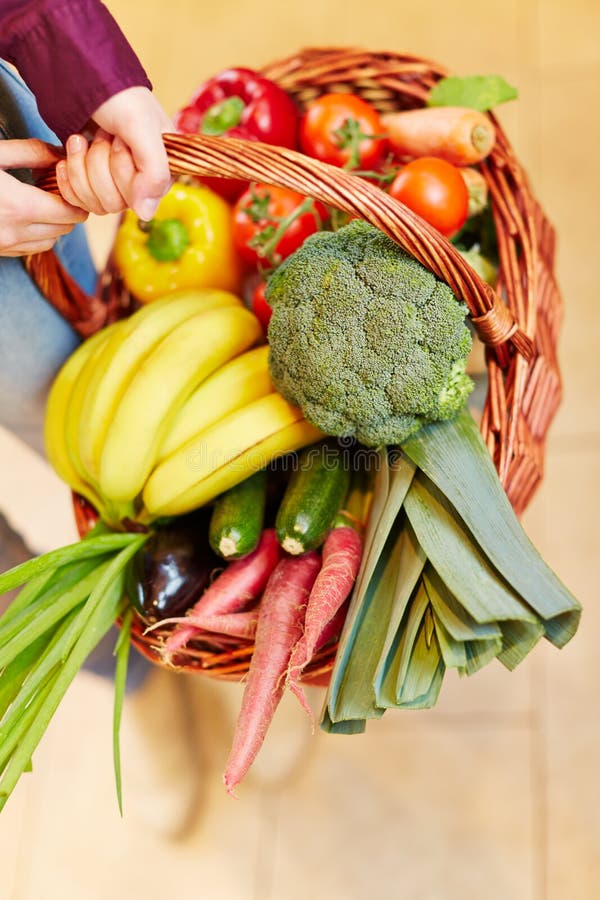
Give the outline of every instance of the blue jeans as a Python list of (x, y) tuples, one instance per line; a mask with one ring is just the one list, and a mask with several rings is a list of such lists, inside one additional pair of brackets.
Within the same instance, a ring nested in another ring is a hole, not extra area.
[[(42, 427), (47, 390), (58, 368), (79, 342), (78, 336), (42, 296), (27, 274), (20, 259), (0, 256), (0, 424), (10, 429), (39, 452), (43, 452)], [(34, 96), (7, 65), (0, 59), (0, 135), (1, 139), (35, 137), (58, 145), (58, 140), (39, 116)], [(96, 276), (82, 225), (58, 240), (56, 247), (57, 253), (68, 271), (89, 294), (95, 290)]]
[[(76, 333), (43, 297), (26, 272), (20, 258), (0, 257), (0, 425), (6, 427), (39, 452), (43, 454), (43, 420), (48, 389), (58, 369), (80, 341)], [(60, 143), (40, 117), (34, 97), (24, 84), (4, 62), (0, 59), (0, 139), (35, 137), (54, 144)], [(55, 250), (68, 271), (87, 293), (94, 293), (97, 276), (90, 254), (83, 226), (76, 226), (72, 232), (60, 238), (55, 246)], [(111, 632), (88, 659), (87, 667), (102, 675), (111, 676), (114, 670), (113, 650), (116, 634)], [(140, 655), (134, 653), (130, 658), (128, 685), (130, 689), (140, 686), (151, 665)], [(26, 180), (27, 173), (13, 173)]]

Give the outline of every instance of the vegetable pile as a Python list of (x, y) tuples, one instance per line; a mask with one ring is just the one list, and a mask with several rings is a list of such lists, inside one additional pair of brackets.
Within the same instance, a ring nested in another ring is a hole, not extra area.
[[(576, 633), (580, 605), (540, 558), (516, 518), (466, 404), (473, 384), (465, 372), (472, 341), (464, 304), (446, 285), (375, 228), (291, 190), (221, 178), (175, 183), (148, 224), (128, 212), (116, 237), (114, 259), (136, 308), (130, 316), (101, 330), (79, 347), (60, 370), (48, 399), (45, 432), (47, 455), (58, 475), (90, 505), (95, 526), (78, 542), (0, 575), (0, 592), (24, 586), (0, 621), (0, 808), (25, 770), (60, 700), (87, 656), (116, 621), (121, 625), (116, 650), (114, 753), (119, 804), (121, 795), (118, 733), (131, 637), (143, 630), (162, 664), (176, 668), (244, 648), (252, 651), (240, 713), (223, 779), (232, 794), (253, 764), (284, 690), (292, 690), (312, 718), (302, 685), (312, 680), (329, 684), (320, 727), (329, 732), (354, 734), (389, 708), (423, 708), (435, 704), (447, 668), (469, 676), (494, 659), (513, 669), (543, 636), (560, 648)], [(428, 107), (382, 114), (359, 95), (327, 93), (310, 101), (302, 115), (282, 88), (248, 69), (227, 69), (201, 87), (175, 120), (181, 132), (240, 137), (290, 147), (375, 183), (453, 241), (480, 276), (494, 284), (499, 261), (482, 162), (494, 147), (495, 129), (485, 111), (516, 93), (500, 78), (442, 79), (431, 91)]]

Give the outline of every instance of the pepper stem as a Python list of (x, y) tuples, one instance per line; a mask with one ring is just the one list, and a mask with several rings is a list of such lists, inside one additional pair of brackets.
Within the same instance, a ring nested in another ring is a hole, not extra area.
[(241, 120), (245, 107), (244, 101), (238, 96), (232, 96), (216, 103), (207, 110), (203, 117), (200, 128), (200, 133), (212, 136), (220, 136), (239, 124)]
[(146, 244), (148, 251), (153, 258), (160, 262), (176, 261), (180, 259), (190, 242), (189, 233), (184, 223), (179, 219), (154, 219), (147, 223), (138, 223), (141, 230), (149, 232)]

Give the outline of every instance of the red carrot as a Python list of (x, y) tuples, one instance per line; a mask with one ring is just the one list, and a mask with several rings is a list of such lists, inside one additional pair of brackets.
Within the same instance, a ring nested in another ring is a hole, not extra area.
[(206, 616), (194, 616), (194, 623), (192, 627), (195, 633), (200, 630), (250, 640), (255, 638), (259, 610), (257, 606), (251, 610), (220, 615)]
[(274, 529), (266, 529), (263, 533), (256, 549), (244, 558), (230, 563), (208, 588), (187, 615), (180, 620), (178, 625), (168, 639), (162, 651), (163, 660), (167, 662), (204, 628), (204, 624), (207, 620), (238, 613), (251, 603), (259, 598), (279, 560), (281, 552)]
[(322, 548), (322, 566), (309, 597), (306, 613), (305, 634), (306, 655), (304, 665), (311, 659), (324, 628), (334, 617), (351, 592), (359, 570), (362, 554), (362, 539), (356, 530), (349, 526), (342, 526), (333, 529), (329, 534)]
[[(286, 685), (299, 701), (309, 717), (314, 732), (314, 716), (300, 683), (301, 671), (310, 660), (306, 654), (306, 642), (304, 634), (293, 649), (288, 670)], [(313, 656), (322, 648), (341, 633), (348, 610), (348, 604), (344, 603), (338, 610), (334, 616), (325, 626), (316, 644)]]
[(284, 690), (285, 678), (293, 648), (302, 635), (306, 603), (322, 562), (318, 553), (311, 551), (300, 556), (282, 559), (272, 573), (260, 603), (255, 645), (231, 749), (224, 776), (227, 793), (232, 794), (251, 766), (260, 748)]
[(316, 579), (309, 597), (306, 612), (304, 634), (294, 647), (290, 661), (287, 682), (288, 687), (298, 698), (312, 719), (312, 713), (306, 702), (299, 682), (301, 671), (313, 657), (316, 651), (335, 635), (333, 628), (339, 630), (337, 616), (351, 592), (359, 570), (362, 554), (362, 539), (354, 527), (344, 525), (332, 529), (322, 547), (322, 567)]

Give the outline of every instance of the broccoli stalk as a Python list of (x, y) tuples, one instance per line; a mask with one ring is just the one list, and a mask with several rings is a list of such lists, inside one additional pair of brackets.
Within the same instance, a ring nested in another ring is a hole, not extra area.
[(467, 308), (447, 286), (379, 230), (362, 221), (354, 221), (336, 232), (317, 232), (277, 268), (268, 281), (266, 295), (273, 312), (269, 326), (270, 368), (274, 385), (287, 400), (302, 409), (306, 419), (326, 433), (337, 436), (354, 436), (368, 447), (400, 443), (427, 423), (450, 419), (463, 407), (474, 384), (464, 371), (472, 340), (466, 322)]

